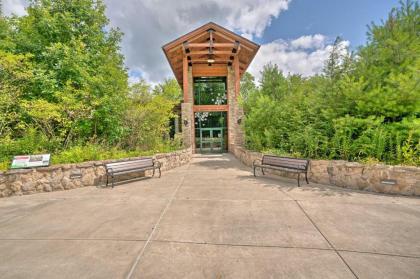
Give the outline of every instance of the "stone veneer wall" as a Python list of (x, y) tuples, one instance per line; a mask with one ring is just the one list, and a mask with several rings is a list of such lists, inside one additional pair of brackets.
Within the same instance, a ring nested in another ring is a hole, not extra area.
[(238, 120), (242, 119), (243, 115), (243, 110), (239, 103), (239, 102), (235, 93), (235, 72), (233, 67), (229, 66), (228, 69), (227, 81), (228, 101), (229, 106), (228, 117), (228, 149), (231, 153), (235, 150), (236, 146), (242, 146), (244, 141), (243, 129), (241, 128), (241, 124), (238, 124)]
[[(366, 165), (359, 163), (340, 160), (311, 160), (308, 175), (309, 180), (316, 183), (328, 184), (345, 188), (349, 188), (359, 190), (363, 190), (381, 193), (409, 195), (420, 196), (420, 168), (407, 166), (390, 166), (381, 164), (371, 165)], [(233, 153), (237, 158), (247, 166), (252, 166), (253, 160), (262, 158), (262, 153), (249, 151), (241, 147), (236, 147)], [(271, 170), (267, 170), (268, 173), (273, 173), (283, 176), (296, 178), (295, 174), (288, 172), (275, 171)], [(304, 179), (301, 179), (302, 184), (305, 185)], [(394, 185), (387, 184), (394, 181)]]
[[(193, 146), (192, 138), (192, 134), (194, 130), (194, 123), (195, 119), (193, 117), (193, 104), (191, 103), (181, 103), (181, 118), (182, 134), (183, 144), (184, 148), (189, 148)], [(184, 121), (188, 121), (187, 125), (184, 124)]]
[[(181, 105), (181, 126), (183, 142), (184, 147), (187, 148), (194, 146), (193, 141), (192, 143), (195, 124), (195, 121), (193, 109), (193, 83), (192, 68), (190, 65), (188, 68), (188, 91), (187, 98)], [(184, 124), (184, 121), (187, 121), (187, 125)]]
[[(97, 186), (105, 183), (105, 163), (137, 159), (142, 157), (134, 157), (125, 159), (115, 160), (94, 161), (74, 164), (55, 165), (48, 167), (28, 169), (11, 170), (0, 173), (0, 197), (4, 197), (16, 195), (31, 194), (41, 192), (47, 192), (71, 189), (88, 186)], [(186, 164), (191, 160), (192, 156), (191, 148), (169, 153), (159, 154), (152, 156), (162, 164), (161, 170), (164, 171)], [(145, 175), (143, 171), (128, 177), (140, 177)]]

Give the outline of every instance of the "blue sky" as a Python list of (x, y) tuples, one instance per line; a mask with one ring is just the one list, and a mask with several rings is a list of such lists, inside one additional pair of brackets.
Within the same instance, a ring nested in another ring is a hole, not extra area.
[[(398, 0), (209, 0), (203, 1), (188, 0), (103, 0), (107, 6), (106, 13), (110, 20), (110, 25), (121, 29), (124, 33), (121, 50), (125, 57), (125, 62), (132, 83), (142, 78), (153, 84), (160, 82), (166, 78), (172, 78), (173, 74), (160, 46), (210, 21), (215, 22), (262, 45), (248, 70), (258, 79), (263, 66), (268, 63), (277, 64), (285, 74), (291, 73), (309, 76), (320, 73), (332, 47), (331, 45), (337, 35), (343, 37), (342, 48), (344, 53), (348, 47), (351, 51), (366, 42), (367, 25), (372, 22), (379, 23), (381, 19), (385, 19), (392, 8), (398, 6)], [(27, 0), (3, 0), (3, 8), (6, 15), (13, 13), (24, 16)]]
[(385, 19), (392, 8), (398, 6), (398, 0), (292, 0), (287, 10), (283, 12), (276, 18), (272, 21), (271, 25), (267, 27), (262, 38), (257, 38), (256, 41), (261, 44), (270, 42), (279, 38), (288, 39), (299, 37), (303, 35), (314, 34), (323, 34), (331, 38), (340, 36), (349, 41), (352, 48), (362, 45), (366, 42), (366, 37), (367, 25), (371, 22), (379, 23), (381, 19)]

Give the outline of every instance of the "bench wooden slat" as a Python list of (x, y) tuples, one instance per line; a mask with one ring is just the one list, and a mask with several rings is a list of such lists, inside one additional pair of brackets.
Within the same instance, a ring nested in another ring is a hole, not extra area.
[(106, 164), (108, 165), (114, 165), (127, 164), (139, 162), (151, 162), (154, 160), (150, 158), (146, 158), (148, 159), (139, 159), (126, 161), (114, 162)]
[(138, 171), (143, 171), (153, 169), (153, 175), (154, 175), (156, 167), (159, 171), (159, 178), (161, 174), (160, 167), (160, 162), (156, 166), (153, 158), (143, 158), (139, 159), (126, 161), (116, 162), (105, 164), (106, 169), (107, 181), (108, 186), (108, 177), (111, 176), (112, 180), (112, 188), (114, 184), (114, 176), (117, 175), (135, 172)]
[(145, 167), (147, 168), (137, 169), (139, 168), (133, 169), (128, 169), (120, 171), (117, 173), (115, 174), (119, 175), (129, 173), (141, 171), (145, 171), (148, 170), (153, 169), (153, 167)]
[(285, 157), (274, 155), (263, 155), (263, 157), (268, 158), (272, 158), (282, 160), (300, 161), (305, 161), (306, 163), (307, 159), (301, 158)]
[(136, 163), (126, 164), (122, 164), (107, 166), (107, 168), (110, 168), (115, 170), (119, 169), (132, 168), (139, 168), (144, 167), (153, 166), (153, 162), (138, 162)]
[(115, 167), (109, 168), (107, 169), (111, 172), (115, 174), (118, 173), (128, 170), (136, 170), (149, 168), (153, 168), (153, 165), (149, 165), (145, 166), (133, 166), (121, 168), (121, 167), (119, 168)]
[(282, 167), (269, 165), (260, 165), (260, 166), (265, 168), (277, 170), (284, 171), (299, 173), (304, 173), (304, 171), (298, 169), (294, 169)]
[(261, 164), (266, 165), (282, 166), (299, 167), (306, 167), (306, 163), (296, 162), (291, 162), (273, 161), (263, 161), (263, 163)]
[(297, 159), (295, 160), (290, 158), (286, 158), (270, 156), (264, 156), (262, 162), (262, 164), (277, 166), (283, 166), (292, 168), (296, 167), (297, 168), (301, 168), (305, 169), (308, 163), (308, 161), (307, 160)]
[(260, 164), (253, 162), (254, 170), (254, 176), (256, 176), (255, 170), (257, 167), (261, 168), (264, 174), (263, 168), (266, 168), (284, 171), (298, 173), (298, 186), (300, 186), (299, 181), (300, 173), (305, 173), (305, 178), (308, 184), (307, 176), (307, 172), (309, 164), (309, 160), (304, 159), (287, 157), (283, 157), (272, 155), (264, 155), (262, 159)]
[(303, 159), (296, 159), (280, 157), (268, 156), (264, 156), (263, 158), (263, 162), (268, 161), (278, 162), (282, 162), (295, 163), (302, 163), (306, 164), (307, 162), (307, 160)]
[(306, 170), (306, 166), (302, 165), (291, 165), (275, 164), (276, 165), (272, 164), (261, 164), (261, 166), (265, 166), (282, 167), (292, 169), (296, 169), (304, 171)]
[(153, 165), (153, 159), (151, 158), (144, 158), (146, 159), (141, 159), (135, 160), (118, 162), (110, 163), (106, 164), (106, 167), (113, 167), (131, 165), (143, 165), (141, 164), (148, 165)]
[(294, 165), (305, 165), (308, 163), (306, 162), (298, 161), (292, 162), (294, 161), (288, 161), (278, 160), (266, 159), (261, 163), (266, 164), (278, 165), (277, 164), (289, 165), (293, 166)]

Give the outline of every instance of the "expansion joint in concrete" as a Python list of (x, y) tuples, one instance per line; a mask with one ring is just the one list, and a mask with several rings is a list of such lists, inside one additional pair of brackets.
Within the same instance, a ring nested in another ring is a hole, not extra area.
[[(179, 189), (182, 185), (184, 181), (185, 177), (188, 172), (188, 171), (185, 172), (184, 171), (181, 179), (179, 183), (173, 192), (165, 207), (159, 217), (157, 221), (153, 227), (151, 232), (144, 245), (137, 255), (126, 277), (126, 279), (131, 279), (133, 275), (135, 270), (139, 264), (140, 260), (143, 255), (149, 244), (152, 240), (154, 233), (159, 226), (160, 223), (173, 201)], [(190, 163), (188, 163), (187, 170), (188, 170), (190, 165)]]
[(304, 209), (296, 199), (295, 201), (296, 203), (301, 210), (308, 219), (312, 224), (315, 228), (325, 240), (328, 244), (335, 252), (350, 271), (355, 277), (355, 278), (359, 279), (359, 278), (350, 266), (345, 260), (339, 252), (334, 246), (322, 232), (315, 223), (306, 212)]

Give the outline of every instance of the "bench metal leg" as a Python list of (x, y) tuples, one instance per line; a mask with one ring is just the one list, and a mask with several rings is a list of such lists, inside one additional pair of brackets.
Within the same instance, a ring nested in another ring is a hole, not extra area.
[(300, 173), (298, 173), (298, 187), (300, 187)]
[(253, 170), (254, 177), (256, 177), (256, 167), (254, 165)]
[(153, 170), (152, 177), (156, 176), (155, 175), (156, 169), (158, 169), (159, 173), (159, 179), (161, 176), (161, 171), (160, 167), (153, 167)]
[(307, 176), (307, 172), (305, 172), (305, 177), (307, 184), (309, 184)]
[(261, 168), (262, 174), (265, 175), (264, 168)]
[(106, 173), (106, 187), (108, 187), (109, 177), (108, 173), (107, 175)]
[(112, 177), (112, 188), (114, 188), (114, 175), (112, 175), (111, 179)]

